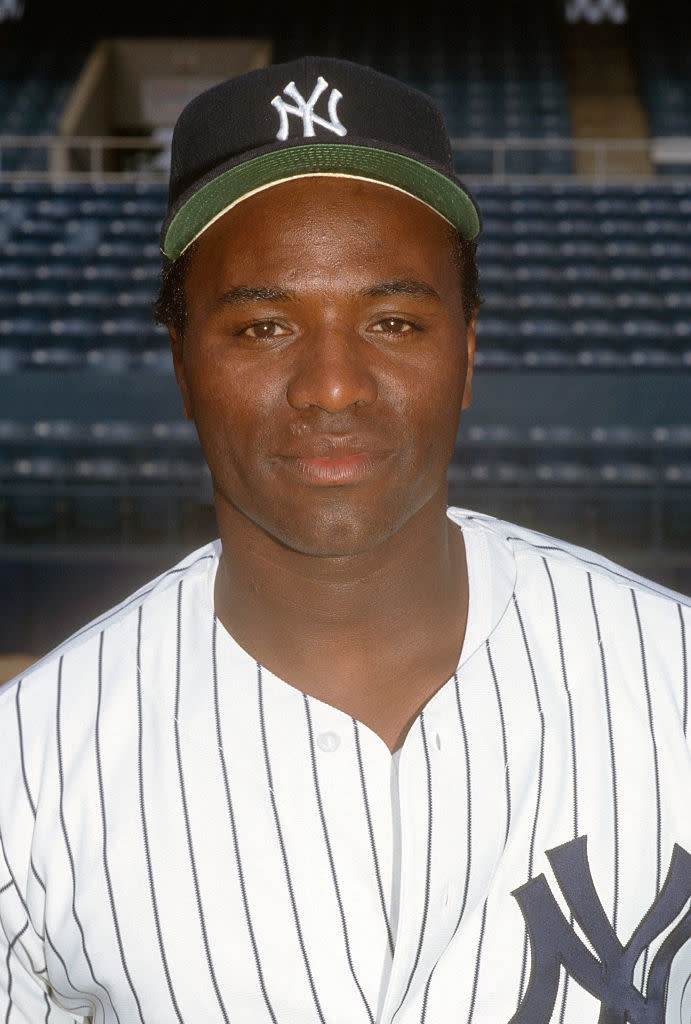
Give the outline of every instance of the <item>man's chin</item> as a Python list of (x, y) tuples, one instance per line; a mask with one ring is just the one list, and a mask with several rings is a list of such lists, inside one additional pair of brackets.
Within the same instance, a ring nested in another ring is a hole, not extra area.
[[(435, 494), (418, 495), (418, 501), (408, 492), (402, 494), (391, 491), (373, 501), (371, 494), (354, 494), (352, 488), (321, 490), (319, 501), (313, 501), (299, 507), (294, 503), (273, 504), (256, 502), (244, 504), (226, 500), (218, 491), (215, 496), (217, 516), (222, 539), (235, 538), (237, 543), (249, 542), (254, 531), (286, 550), (311, 557), (329, 559), (347, 558), (365, 554), (387, 543), (428, 503), (435, 500)], [(445, 488), (441, 488), (439, 495), (444, 516), (446, 507)]]
[(394, 524), (365, 522), (352, 511), (349, 516), (334, 516), (325, 521), (321, 519), (299, 530), (292, 526), (281, 529), (273, 523), (269, 533), (285, 548), (306, 556), (328, 559), (346, 558), (364, 554), (384, 543), (397, 530)]
[(356, 506), (340, 507), (332, 505), (328, 510), (323, 508), (306, 520), (290, 516), (289, 510), (285, 510), (278, 517), (251, 516), (252, 525), (260, 530), (264, 537), (299, 555), (325, 559), (349, 558), (364, 554), (385, 543), (400, 527), (406, 517), (400, 517), (402, 521), (392, 516), (382, 516), (382, 510), (369, 508), (362, 510)]

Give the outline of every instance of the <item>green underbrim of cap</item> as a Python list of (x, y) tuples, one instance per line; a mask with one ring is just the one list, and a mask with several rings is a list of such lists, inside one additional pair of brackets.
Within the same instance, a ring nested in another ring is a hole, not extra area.
[(194, 192), (175, 214), (169, 223), (162, 245), (162, 252), (171, 260), (178, 258), (190, 243), (219, 215), (248, 194), (282, 180), (312, 174), (341, 174), (367, 178), (402, 190), (425, 203), (439, 213), (456, 228), (465, 240), (475, 239), (480, 229), (479, 215), (472, 200), (460, 185), (436, 170), (407, 156), (390, 151), (359, 145), (318, 143), (274, 150), (258, 156), (225, 170)]

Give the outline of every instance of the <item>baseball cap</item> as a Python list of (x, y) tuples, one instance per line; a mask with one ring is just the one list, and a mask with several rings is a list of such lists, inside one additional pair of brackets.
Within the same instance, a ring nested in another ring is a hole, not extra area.
[(393, 187), (418, 199), (443, 216), (468, 241), (480, 233), (480, 214), (473, 198), (455, 174), (450, 143), (439, 108), (429, 96), (377, 70), (340, 59), (308, 56), (291, 62), (256, 69), (219, 84), (195, 97), (182, 112), (173, 132), (168, 209), (161, 233), (161, 252), (174, 261), (213, 222), (243, 199), (271, 186), (293, 178), (316, 175), (336, 175), (371, 181)]

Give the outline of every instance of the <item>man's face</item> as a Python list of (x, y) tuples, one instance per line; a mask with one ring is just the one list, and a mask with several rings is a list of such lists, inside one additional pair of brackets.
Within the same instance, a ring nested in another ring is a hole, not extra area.
[(352, 555), (371, 549), (386, 540), (431, 502), (446, 510), (446, 471), (454, 446), (461, 409), (469, 404), (475, 324), (465, 324), (458, 270), (452, 257), (448, 225), (436, 213), (410, 197), (385, 186), (334, 177), (310, 177), (282, 183), (243, 201), (206, 230), (198, 242), (185, 281), (188, 318), (183, 340), (172, 333), (174, 362), (187, 416), (194, 421), (212, 475), (220, 532), (250, 522), (286, 547), (315, 556)]

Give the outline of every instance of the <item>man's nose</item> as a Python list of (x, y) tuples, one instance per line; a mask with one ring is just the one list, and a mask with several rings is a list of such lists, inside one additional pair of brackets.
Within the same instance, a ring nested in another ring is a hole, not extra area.
[(332, 413), (342, 412), (351, 406), (371, 404), (377, 398), (378, 390), (372, 362), (372, 350), (366, 341), (347, 329), (326, 328), (310, 332), (288, 385), (287, 396), (292, 408), (303, 409), (313, 406)]

